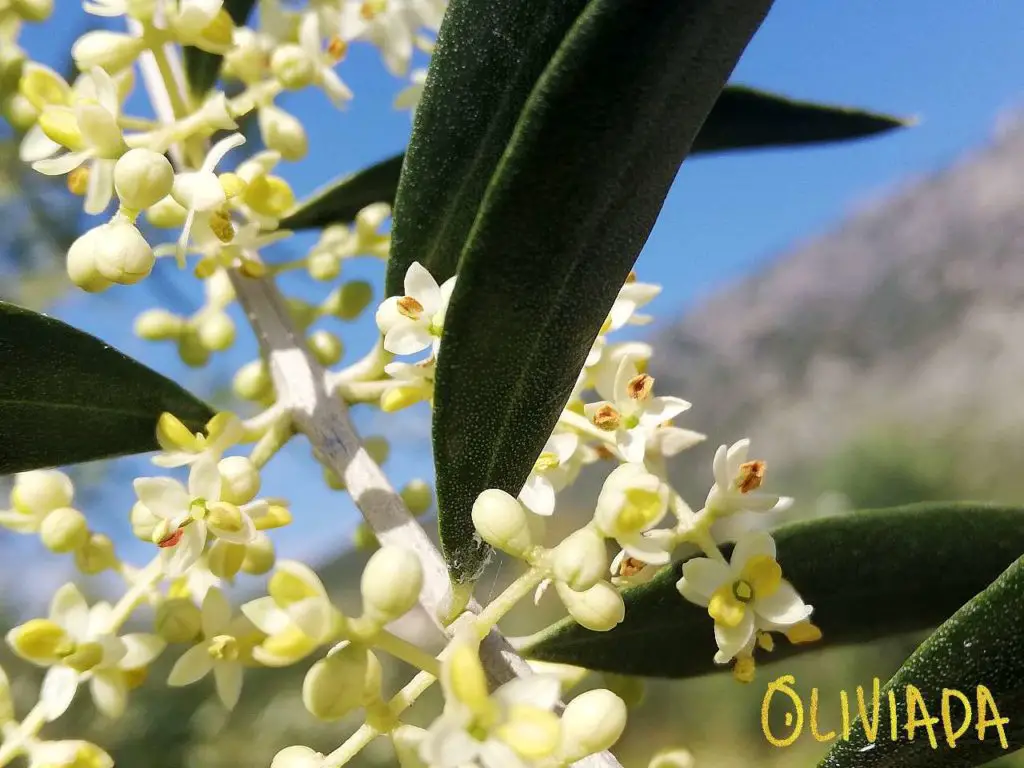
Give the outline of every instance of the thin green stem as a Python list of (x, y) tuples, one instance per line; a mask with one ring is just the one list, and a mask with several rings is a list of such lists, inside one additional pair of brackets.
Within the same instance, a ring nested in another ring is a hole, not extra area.
[(548, 576), (548, 569), (542, 566), (533, 566), (513, 582), (476, 617), (474, 625), (481, 639), (522, 599), (532, 593), (540, 582)]
[(250, 453), (250, 461), (259, 469), (266, 465), (274, 455), (282, 449), (295, 434), (294, 425), (290, 414), (286, 411), (281, 413), (258, 440)]
[(397, 636), (386, 630), (382, 630), (372, 639), (372, 644), (376, 647), (415, 667), (436, 677), (440, 675), (440, 665), (437, 659), (413, 644)]
[(132, 586), (118, 602), (115, 606), (111, 615), (111, 631), (116, 632), (132, 614), (145, 598), (147, 593), (160, 578), (162, 574), (160, 559), (156, 557), (138, 573)]
[(359, 729), (335, 750), (325, 757), (322, 763), (322, 768), (339, 768), (354, 758), (357, 754), (377, 737), (381, 734), (377, 729), (365, 722)]

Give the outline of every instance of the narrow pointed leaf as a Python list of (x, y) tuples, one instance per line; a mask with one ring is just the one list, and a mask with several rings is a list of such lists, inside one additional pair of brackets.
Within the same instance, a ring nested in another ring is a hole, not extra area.
[(433, 433), (438, 488), (440, 537), (453, 579), (475, 579), (489, 553), (474, 534), (470, 511), (477, 494), (490, 487), (518, 494), (565, 404), (585, 358), (654, 223), (679, 166), (738, 59), (771, 5), (771, 0), (683, 2), (657, 0), (592, 0), (567, 36), (535, 88), (491, 182), (461, 259), (459, 276), (446, 317), (436, 379)]
[[(945, 766), (978, 766), (1024, 746), (1024, 558), (1017, 560), (990, 585), (947, 620), (913, 654), (882, 689), (878, 719), (883, 725), (873, 744), (868, 741), (862, 727), (855, 727), (848, 742), (837, 742), (821, 764), (821, 768), (929, 768)], [(908, 687), (912, 685), (920, 692), (926, 713), (915, 703), (914, 708), (915, 721), (931, 716), (940, 719), (933, 727), (934, 745), (925, 727), (914, 727), (914, 740), (908, 740)], [(952, 747), (946, 731), (942, 705), (944, 688), (962, 693), (969, 699), (971, 714), (966, 732), (956, 736), (966, 714), (961, 701), (948, 695), (949, 725), (953, 736)], [(893, 742), (889, 728), (891, 716), (887, 691), (895, 692), (898, 738)], [(1003, 741), (992, 721), (998, 718), (1009, 718), (1002, 726)], [(979, 705), (980, 685), (986, 688), (991, 699)], [(988, 723), (982, 740), (977, 729), (982, 715)]]
[[(771, 654), (758, 654), (761, 664), (828, 647), (866, 641), (937, 626), (991, 582), (1024, 551), (1024, 508), (956, 503), (928, 503), (888, 509), (863, 511), (784, 526), (774, 533), (783, 574), (814, 609), (812, 621), (824, 631), (822, 641), (797, 647), (780, 638)], [(649, 583), (624, 590), (625, 620), (609, 633), (590, 632), (569, 619), (555, 624), (530, 642), (525, 652), (528, 657), (630, 675), (676, 678), (697, 676), (729, 667), (714, 665), (713, 623), (706, 609), (686, 601), (676, 589), (682, 562), (665, 568)]]
[(393, 204), (405, 154), (399, 154), (325, 186), (300, 203), (279, 223), (282, 229), (297, 230), (324, 227), (334, 224), (352, 223), (359, 211), (368, 205), (381, 202)]
[[(191, 93), (200, 96), (206, 94), (215, 84), (219, 76), (223, 61), (223, 56), (186, 45), (184, 49), (184, 65), (187, 82)], [(256, 4), (256, 0), (225, 0), (223, 6), (235, 25), (244, 25)]]
[(157, 420), (164, 411), (172, 412), (194, 431), (199, 431), (213, 414), (207, 406), (177, 384), (128, 357), (97, 339), (57, 320), (0, 301), (0, 358), (4, 367), (0, 382), (0, 423), (4, 440), (0, 440), (0, 474), (157, 450), (155, 435)]
[(778, 94), (736, 85), (726, 88), (712, 110), (694, 142), (691, 154), (811, 144), (858, 139), (909, 125), (912, 121), (852, 108), (794, 100)]

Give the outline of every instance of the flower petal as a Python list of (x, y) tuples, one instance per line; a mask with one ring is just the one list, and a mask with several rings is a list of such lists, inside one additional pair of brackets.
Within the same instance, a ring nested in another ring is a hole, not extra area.
[(192, 499), (202, 499), (209, 502), (219, 501), (221, 492), (221, 478), (217, 466), (218, 456), (204, 454), (203, 457), (193, 463), (190, 468), (188, 491)]
[(204, 548), (206, 540), (206, 527), (204, 523), (198, 521), (183, 527), (181, 539), (173, 546), (161, 549), (160, 556), (163, 569), (166, 575), (173, 577), (182, 575), (199, 560)]
[(43, 714), (46, 720), (51, 722), (62, 716), (70, 706), (76, 693), (80, 678), (78, 673), (67, 667), (60, 665), (50, 668), (44, 677), (39, 696), (39, 703), (43, 710)]
[(258, 629), (263, 633), (269, 635), (276, 635), (286, 630), (290, 626), (291, 621), (287, 613), (279, 607), (272, 597), (267, 596), (247, 602), (241, 606), (241, 612)]
[(184, 486), (174, 479), (163, 477), (144, 477), (135, 479), (133, 485), (136, 494), (139, 500), (153, 515), (166, 520), (173, 520), (183, 514), (189, 506), (190, 498)]
[(637, 427), (628, 430), (618, 429), (615, 434), (617, 447), (626, 462), (638, 463), (643, 461), (646, 452), (647, 432), (643, 427)]
[(216, 663), (213, 669), (217, 694), (224, 705), (228, 710), (232, 710), (238, 702), (243, 684), (243, 669), (240, 664), (233, 662)]
[(753, 611), (746, 610), (738, 624), (733, 627), (726, 626), (718, 622), (714, 624), (715, 639), (720, 651), (715, 656), (716, 663), (724, 663), (736, 656), (754, 637), (755, 625)]
[(546, 516), (551, 516), (555, 508), (556, 498), (555, 490), (548, 478), (535, 474), (530, 474), (519, 495), (519, 499), (527, 509), (537, 515)]
[(758, 556), (766, 556), (776, 560), (776, 548), (774, 540), (766, 531), (755, 531), (747, 534), (740, 538), (737, 542), (730, 559), (731, 567), (734, 572), (738, 573), (751, 558)]
[(712, 594), (721, 586), (732, 578), (730, 567), (722, 562), (703, 557), (697, 557), (684, 562), (682, 570), (682, 577), (677, 583), (677, 588), (686, 599), (699, 605), (706, 606)]
[(213, 667), (213, 660), (205, 642), (188, 649), (175, 663), (168, 677), (167, 684), (176, 687), (188, 685), (197, 681), (210, 672)]
[(54, 176), (68, 173), (81, 165), (91, 157), (91, 152), (87, 150), (78, 152), (70, 152), (53, 158), (37, 160), (31, 164), (32, 168), (41, 174)]
[(783, 579), (777, 589), (767, 597), (756, 597), (752, 604), (754, 612), (775, 627), (785, 628), (804, 620), (809, 617), (812, 611), (812, 606), (806, 605), (791, 584)]
[(120, 717), (124, 712), (127, 704), (128, 690), (127, 680), (124, 672), (119, 669), (94, 671), (89, 682), (91, 696), (98, 710), (109, 718), (115, 719)]
[(61, 627), (77, 641), (87, 640), (89, 624), (89, 609), (85, 598), (74, 584), (69, 583), (62, 586), (54, 595), (51, 601), (49, 612), (49, 618)]
[(120, 662), (120, 667), (126, 670), (139, 669), (147, 666), (162, 653), (166, 646), (166, 642), (157, 635), (142, 633), (130, 633), (121, 638), (125, 646), (125, 654)]
[(221, 590), (212, 587), (207, 593), (203, 601), (201, 609), (201, 625), (204, 637), (208, 639), (223, 632), (231, 620), (231, 607)]
[(386, 333), (383, 346), (389, 352), (400, 355), (414, 354), (430, 347), (433, 343), (434, 339), (425, 326), (414, 321), (395, 325)]
[(426, 315), (432, 315), (441, 308), (441, 291), (437, 283), (429, 271), (418, 262), (413, 262), (408, 269), (404, 281), (405, 295), (416, 299), (424, 307)]

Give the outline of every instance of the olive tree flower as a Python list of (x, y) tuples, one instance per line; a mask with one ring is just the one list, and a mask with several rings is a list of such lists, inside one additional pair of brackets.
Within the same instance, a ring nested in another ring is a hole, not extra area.
[(641, 464), (622, 464), (608, 475), (598, 497), (594, 521), (602, 534), (615, 539), (628, 556), (646, 563), (660, 565), (669, 562), (674, 533), (667, 529), (655, 529), (668, 512), (668, 487)]
[(389, 297), (380, 304), (376, 314), (377, 325), (384, 337), (383, 345), (387, 351), (400, 355), (414, 354), (432, 347), (436, 357), (446, 310), (457, 278), (452, 277), (439, 286), (427, 269), (417, 262), (413, 262), (407, 271), (404, 282), (405, 295)]
[(574, 473), (573, 459), (579, 446), (579, 439), (576, 434), (566, 432), (552, 435), (547, 441), (519, 495), (519, 499), (527, 509), (538, 515), (549, 516), (553, 513), (555, 507), (556, 493), (561, 490), (572, 480)]
[(812, 611), (812, 606), (806, 605), (791, 584), (783, 578), (777, 559), (774, 539), (767, 532), (754, 532), (742, 537), (736, 544), (729, 563), (702, 557), (689, 559), (683, 566), (682, 576), (677, 583), (677, 589), (688, 601), (707, 607), (714, 624), (715, 639), (719, 649), (715, 656), (716, 663), (726, 663), (751, 643), (757, 630), (782, 631), (807, 619)]
[(743, 439), (730, 446), (723, 445), (718, 448), (713, 461), (713, 470), (715, 481), (705, 501), (705, 508), (710, 514), (720, 517), (745, 511), (756, 512), (780, 511), (790, 507), (793, 499), (757, 491), (763, 480), (765, 472), (765, 462), (757, 460), (748, 461), (750, 439)]

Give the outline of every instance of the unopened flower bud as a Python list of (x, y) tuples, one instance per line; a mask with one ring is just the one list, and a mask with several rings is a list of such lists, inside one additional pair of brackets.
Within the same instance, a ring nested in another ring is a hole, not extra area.
[(332, 490), (340, 491), (345, 490), (346, 486), (344, 479), (329, 467), (323, 466), (322, 471), (323, 479), (326, 485)]
[(472, 519), (478, 533), (489, 545), (520, 558), (534, 546), (526, 514), (519, 502), (509, 494), (498, 489), (488, 489), (478, 496), (472, 508)]
[(245, 545), (245, 555), (241, 567), (242, 572), (251, 575), (262, 575), (270, 571), (275, 566), (276, 556), (272, 540), (264, 534), (259, 534), (253, 541)]
[(52, 14), (54, 5), (53, 0), (12, 0), (11, 7), (18, 16), (25, 21), (30, 22), (42, 22), (49, 18)]
[(242, 366), (234, 376), (232, 387), (236, 395), (245, 400), (252, 401), (260, 401), (270, 397), (273, 393), (273, 385), (266, 364), (261, 360), (255, 360)]
[(39, 113), (25, 97), (19, 93), (15, 93), (4, 99), (0, 105), (0, 112), (5, 120), (18, 131), (24, 132), (29, 130), (38, 120)]
[(414, 479), (405, 485), (400, 494), (402, 499), (412, 515), (417, 516), (424, 514), (431, 508), (433, 501), (433, 494), (430, 485), (422, 480)]
[(273, 105), (267, 105), (258, 110), (258, 122), (262, 139), (267, 148), (279, 152), (283, 159), (290, 162), (300, 161), (308, 153), (308, 141), (306, 133), (300, 121), (292, 115)]
[(243, 530), (244, 524), (241, 511), (236, 505), (222, 501), (208, 503), (205, 519), (211, 526), (226, 531), (237, 533)]
[(208, 568), (213, 575), (221, 579), (232, 580), (240, 571), (246, 555), (247, 545), (218, 540), (211, 546), (208, 557)]
[(166, 643), (190, 643), (198, 636), (201, 630), (201, 611), (192, 601), (184, 598), (171, 598), (161, 602), (156, 610), (155, 625), (155, 631)]
[(577, 592), (588, 590), (603, 578), (607, 571), (608, 566), (607, 553), (604, 539), (590, 527), (574, 532), (554, 548), (552, 564), (554, 578), (564, 583)]
[(24, 70), (27, 57), (23, 49), (14, 44), (8, 43), (0, 50), (0, 95), (10, 95), (17, 91)]
[(621, 596), (609, 582), (599, 582), (586, 591), (580, 592), (574, 590), (561, 582), (556, 581), (555, 586), (559, 596), (573, 619), (583, 627), (598, 632), (609, 631), (624, 619), (625, 607)]
[(369, 436), (363, 439), (363, 446), (372, 460), (378, 465), (382, 465), (387, 462), (390, 454), (390, 446), (387, 438), (380, 436)]
[(187, 216), (187, 210), (169, 195), (147, 208), (146, 213), (147, 220), (155, 227), (166, 229), (172, 229), (180, 227), (184, 224)]
[(312, 278), (321, 281), (331, 281), (339, 276), (341, 269), (341, 259), (339, 255), (329, 250), (323, 249), (314, 249), (307, 258), (307, 270)]
[(259, 491), (261, 482), (259, 471), (249, 458), (241, 456), (233, 456), (222, 459), (218, 464), (218, 470), (221, 480), (221, 499), (236, 505), (245, 504), (254, 499)]
[(365, 616), (382, 625), (399, 618), (411, 609), (418, 601), (423, 581), (422, 566), (417, 556), (411, 551), (394, 546), (381, 548), (371, 556), (363, 572), (361, 580), (361, 590)]
[(307, 747), (297, 745), (284, 748), (274, 756), (270, 768), (321, 768), (324, 756)]
[(36, 618), (16, 627), (9, 632), (6, 639), (10, 647), (22, 658), (37, 664), (53, 663), (60, 659), (59, 652), (68, 645), (69, 639), (64, 629), (52, 621)]
[(116, 191), (123, 205), (137, 211), (149, 208), (170, 194), (174, 179), (173, 168), (165, 156), (149, 149), (137, 148), (128, 151), (117, 160), (114, 169), (114, 182)]
[(178, 351), (180, 359), (187, 365), (191, 367), (202, 367), (208, 363), (210, 356), (210, 350), (200, 340), (194, 329), (189, 328), (178, 338)]
[(17, 511), (27, 515), (44, 515), (58, 508), (70, 506), (73, 496), (73, 486), (69, 477), (58, 470), (35, 470), (17, 474), (11, 494), (11, 503)]
[(309, 336), (307, 343), (314, 356), (322, 366), (333, 366), (340, 361), (344, 353), (344, 348), (340, 339), (333, 333), (322, 329), (316, 331)]
[(75, 563), (77, 568), (86, 575), (94, 575), (115, 567), (117, 563), (113, 542), (104, 534), (92, 533), (86, 543), (75, 551)]
[[(96, 269), (104, 279), (121, 284), (134, 284), (148, 276), (155, 263), (155, 257), (152, 249), (135, 225), (126, 218), (116, 215), (110, 222), (94, 229), (77, 240), (72, 246), (72, 251), (80, 243), (91, 249)], [(72, 257), (69, 250), (69, 262)]]
[(231, 347), (234, 343), (236, 330), (234, 322), (225, 312), (215, 312), (206, 315), (197, 323), (196, 332), (200, 342), (203, 346), (212, 351), (223, 351)]
[(649, 762), (648, 768), (693, 768), (695, 762), (693, 756), (687, 749), (680, 748), (663, 751), (653, 756)]
[(357, 526), (353, 534), (352, 539), (353, 545), (356, 549), (369, 552), (373, 552), (380, 548), (379, 540), (373, 530), (365, 521), (361, 521)]
[(312, 666), (304, 679), (302, 691), (303, 704), (309, 712), (319, 719), (327, 721), (338, 720), (363, 705), (366, 699), (366, 686), (371, 655), (365, 646), (349, 644), (332, 653)]
[(156, 341), (176, 339), (181, 333), (184, 327), (184, 321), (177, 316), (163, 309), (151, 309), (140, 314), (136, 319), (134, 329), (136, 335), (145, 340)]
[(147, 47), (143, 38), (104, 30), (94, 30), (86, 33), (79, 38), (72, 47), (72, 56), (79, 70), (87, 71), (95, 67), (100, 67), (112, 75), (132, 65), (141, 52)]
[(561, 722), (562, 737), (558, 756), (566, 762), (572, 762), (592, 754), (608, 749), (616, 743), (625, 729), (627, 717), (627, 709), (623, 701), (613, 693), (604, 689), (595, 689), (581, 694), (568, 703), (562, 715)]
[(346, 282), (339, 290), (329, 296), (324, 306), (324, 311), (347, 321), (356, 320), (373, 299), (373, 289), (370, 283), (360, 280)]
[(73, 283), (83, 290), (92, 293), (100, 292), (112, 286), (112, 281), (100, 273), (97, 260), (97, 251), (103, 238), (103, 226), (91, 229), (77, 238), (72, 244), (68, 251), (67, 258), (67, 268), (68, 274)]
[(315, 64), (299, 45), (291, 44), (285, 44), (277, 47), (272, 55), (270, 63), (271, 72), (281, 83), (286, 88), (292, 90), (299, 90), (312, 84), (316, 75)]
[(298, 326), (304, 329), (310, 325), (316, 320), (318, 313), (317, 308), (307, 302), (301, 300), (290, 296), (286, 301), (287, 308), (292, 319)]
[(49, 513), (43, 520), (40, 527), (40, 536), (43, 543), (50, 551), (60, 554), (74, 551), (86, 543), (89, 536), (89, 529), (85, 516), (79, 511), (70, 507), (61, 507)]

